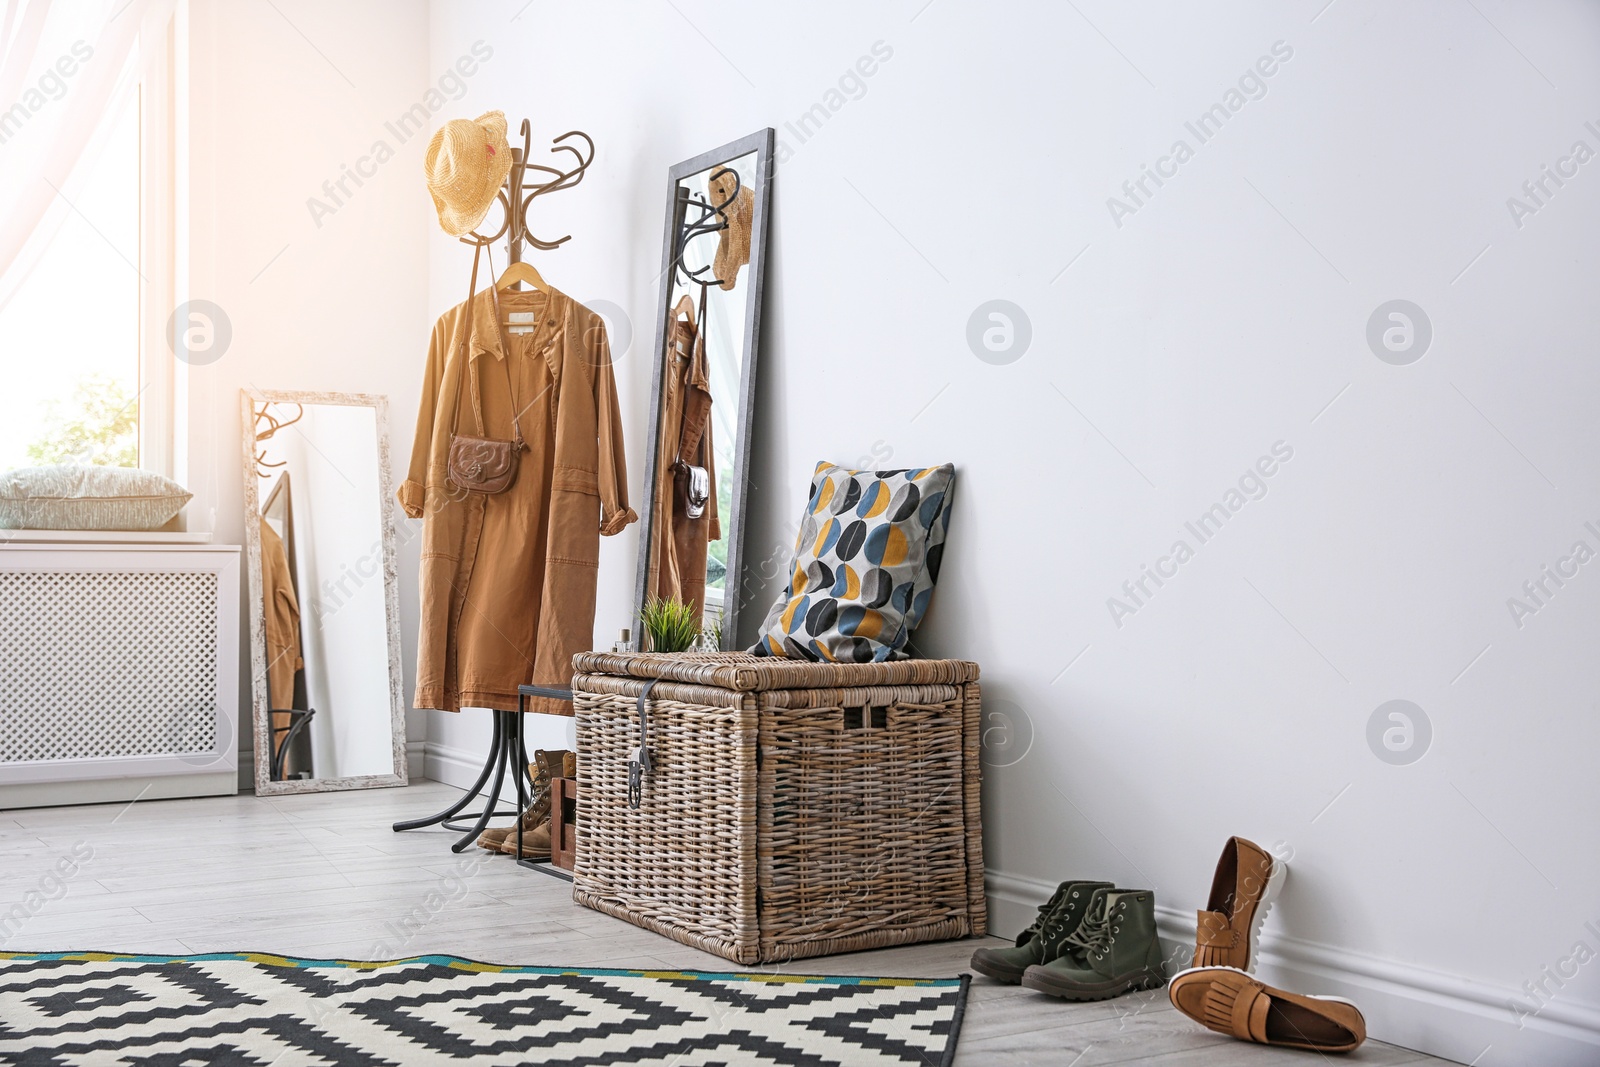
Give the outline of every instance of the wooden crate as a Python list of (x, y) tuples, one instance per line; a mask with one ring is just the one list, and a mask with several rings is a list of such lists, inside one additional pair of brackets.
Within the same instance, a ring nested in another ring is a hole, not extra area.
[(575, 812), (576, 799), (578, 792), (576, 778), (557, 777), (551, 780), (550, 826), (551, 840), (551, 863), (555, 866), (569, 871), (574, 868), (576, 849), (576, 820), (571, 817)]
[[(751, 964), (981, 934), (986, 930), (980, 812), (978, 665), (955, 660), (911, 660), (877, 664), (814, 664), (733, 654), (588, 653), (574, 658), (579, 797), (574, 897), (580, 903), (737, 962)], [(652, 771), (642, 776), (639, 808), (628, 805), (629, 762), (640, 742), (639, 699), (645, 689)]]

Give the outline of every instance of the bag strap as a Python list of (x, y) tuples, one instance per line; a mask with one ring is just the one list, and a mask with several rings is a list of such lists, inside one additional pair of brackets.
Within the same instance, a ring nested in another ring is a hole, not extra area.
[(469, 296), (464, 306), (468, 321), (467, 328), (461, 335), (459, 357), (467, 360), (469, 379), (469, 385), (478, 436), (483, 437), (485, 433), (485, 426), (481, 408), (480, 389), (477, 372), (476, 360), (470, 359), (468, 352), (468, 337), (475, 334), (476, 322), (476, 280), (478, 273), (480, 257), (485, 246), (480, 244), (475, 244), (473, 262), (469, 284)]

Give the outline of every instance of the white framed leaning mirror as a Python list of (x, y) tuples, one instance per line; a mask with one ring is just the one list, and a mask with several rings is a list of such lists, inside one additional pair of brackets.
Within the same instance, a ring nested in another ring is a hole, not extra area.
[(388, 436), (388, 398), (376, 395), (242, 389), (243, 467), (251, 653), (256, 793), (264, 795), (405, 785), (407, 776)]

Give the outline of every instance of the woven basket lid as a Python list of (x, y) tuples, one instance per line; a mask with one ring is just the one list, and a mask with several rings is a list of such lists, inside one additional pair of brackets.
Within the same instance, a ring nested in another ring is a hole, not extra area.
[(979, 666), (971, 661), (910, 659), (878, 663), (816, 663), (756, 656), (742, 652), (680, 653), (612, 653), (590, 652), (574, 656), (575, 673), (666, 680), (743, 691), (782, 689), (834, 688), (893, 685), (954, 685), (977, 681)]

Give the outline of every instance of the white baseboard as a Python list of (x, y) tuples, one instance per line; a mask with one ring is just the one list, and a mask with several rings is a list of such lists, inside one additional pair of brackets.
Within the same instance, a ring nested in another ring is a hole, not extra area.
[(423, 744), (423, 777), (462, 789), (469, 788), (474, 782), (483, 765), (484, 753), (444, 745), (426, 740)]
[[(422, 777), (462, 789), (468, 789), (473, 785), (483, 767), (487, 752), (444, 745), (431, 741), (423, 743), (422, 768)], [(502, 783), (501, 797), (515, 803), (515, 786), (508, 776)]]
[[(1274, 933), (1265, 929), (1258, 947), (1261, 980), (1294, 991), (1344, 996), (1360, 1005), (1373, 1039), (1479, 1067), (1591, 1067), (1600, 1061), (1600, 1010), (1554, 998), (1534, 1015), (1525, 1006), (1520, 1017), (1512, 1005), (1532, 1005), (1523, 990), (1477, 982), (1412, 965)], [(985, 879), (990, 898), (990, 930), (999, 935), (1015, 934), (1033, 921), (1037, 909), (1055, 889), (1055, 883), (991, 870)], [(1186, 965), (1193, 952), (1195, 914), (1157, 905), (1157, 923), (1167, 960)]]
[(406, 745), (406, 758), (408, 781), (414, 782), (426, 777), (425, 766), (426, 741), (422, 740), (407, 740)]

